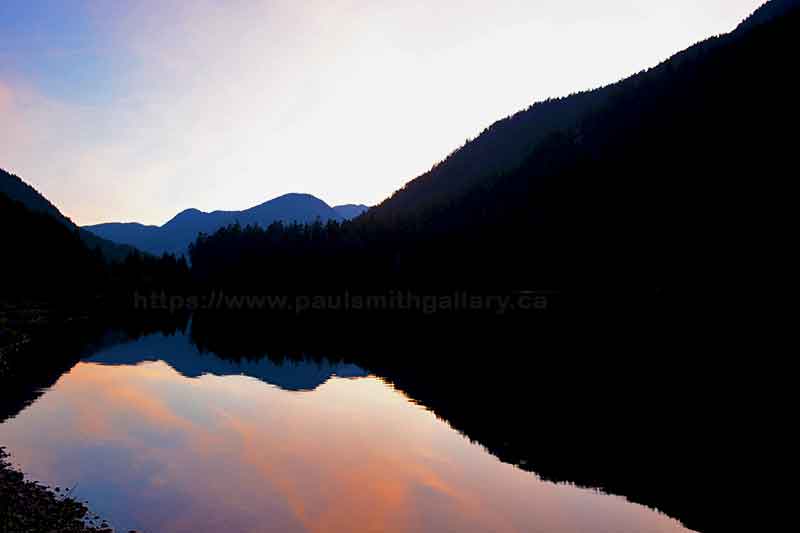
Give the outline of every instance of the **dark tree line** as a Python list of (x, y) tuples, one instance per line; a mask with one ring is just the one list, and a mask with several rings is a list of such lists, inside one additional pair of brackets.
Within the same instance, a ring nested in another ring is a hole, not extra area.
[(1, 298), (28, 298), (77, 305), (126, 298), (131, 291), (140, 290), (185, 289), (190, 278), (186, 259), (168, 255), (156, 257), (133, 251), (122, 261), (108, 260), (99, 247), (89, 248), (77, 230), (72, 230), (50, 214), (32, 211), (19, 202), (14, 201), (0, 192), (0, 224), (3, 248), (0, 270)]
[(84, 246), (76, 232), (70, 230), (50, 215), (30, 211), (20, 203), (12, 201), (4, 194), (0, 193), (0, 227), (3, 234), (2, 271), (2, 295), (25, 294), (34, 289), (43, 293), (64, 292), (73, 287), (88, 287), (100, 272), (100, 260)]

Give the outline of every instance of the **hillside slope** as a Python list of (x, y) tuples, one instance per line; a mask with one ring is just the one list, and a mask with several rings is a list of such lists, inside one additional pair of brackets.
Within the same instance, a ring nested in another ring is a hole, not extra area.
[(38, 191), (17, 176), (0, 169), (0, 192), (12, 200), (18, 201), (33, 212), (45, 214), (50, 216), (71, 230), (78, 230), (80, 237), (90, 249), (99, 248), (107, 259), (118, 261), (122, 260), (135, 250), (130, 246), (118, 244), (102, 238), (85, 229), (80, 228), (76, 225)]
[(3, 297), (18, 295), (26, 296), (59, 294), (86, 285), (97, 274), (99, 265), (75, 229), (70, 229), (66, 224), (47, 213), (31, 210), (20, 202), (10, 198), (6, 193), (0, 191), (0, 225), (3, 248), (6, 252), (0, 266), (0, 275)]
[[(799, 6), (798, 0), (773, 0), (766, 3), (727, 35), (711, 38), (675, 55), (658, 66), (602, 88), (544, 101), (497, 122), (435, 166), (428, 172), (411, 181), (368, 213), (371, 222), (393, 225), (401, 224), (414, 225), (419, 217), (453, 203), (476, 186), (485, 186), (516, 171), (555, 134), (573, 132), (581, 121), (606, 109), (624, 94), (642, 93), (636, 89), (642, 85), (667, 84), (668, 91), (672, 74), (687, 73), (686, 63), (699, 69), (703, 56), (722, 46), (732, 46), (735, 41), (747, 36), (752, 29), (786, 15)], [(736, 88), (740, 81), (731, 79), (732, 88), (741, 94), (744, 102), (761, 103)], [(769, 60), (775, 61), (790, 54), (791, 46), (783, 50), (776, 50), (777, 56)]]

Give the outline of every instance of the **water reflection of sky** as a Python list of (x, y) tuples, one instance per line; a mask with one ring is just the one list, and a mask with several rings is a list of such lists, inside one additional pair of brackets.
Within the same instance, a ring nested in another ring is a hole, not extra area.
[(132, 366), (81, 362), (30, 408), (0, 427), (0, 441), (10, 449), (14, 459), (32, 478), (64, 487), (77, 484), (76, 493), (121, 530), (136, 529), (161, 532), (352, 531), (415, 531), (670, 532), (683, 530), (677, 522), (647, 508), (595, 491), (549, 483), (501, 462), (377, 378), (331, 378), (310, 392), (289, 391), (242, 375), (185, 377), (163, 361), (146, 361)]

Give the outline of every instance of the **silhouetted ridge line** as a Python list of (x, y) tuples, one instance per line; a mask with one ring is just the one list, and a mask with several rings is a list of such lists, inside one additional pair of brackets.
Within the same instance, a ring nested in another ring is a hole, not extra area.
[(6, 195), (11, 199), (19, 202), (32, 211), (49, 215), (70, 230), (78, 230), (80, 237), (90, 249), (99, 248), (105, 257), (111, 260), (121, 260), (134, 250), (132, 247), (115, 243), (97, 236), (89, 231), (79, 228), (55, 206), (46, 198), (34, 188), (17, 176), (0, 169), (0, 192)]
[(370, 213), (377, 220), (394, 220), (398, 217), (413, 218), (422, 212), (434, 210), (476, 186), (484, 185), (515, 170), (551, 135), (574, 129), (582, 118), (603, 109), (612, 97), (644, 81), (649, 73), (667, 68), (706, 52), (717, 45), (724, 44), (728, 39), (741, 36), (754, 27), (787, 15), (800, 5), (800, 0), (771, 0), (758, 9), (735, 30), (722, 38), (712, 37), (675, 55), (657, 66), (607, 86), (562, 97), (547, 99), (491, 125), (476, 138), (455, 151), (428, 172), (409, 182)]
[(242, 226), (257, 225), (265, 227), (276, 221), (308, 223), (318, 220), (325, 222), (332, 220), (340, 221), (345, 218), (323, 201), (309, 194), (290, 193), (242, 211), (221, 211), (205, 212), (195, 209), (188, 209), (179, 213), (162, 226), (146, 226), (139, 224), (128, 224), (112, 223), (87, 226), (88, 229), (112, 241), (130, 244), (156, 255), (167, 253), (182, 254), (186, 252), (189, 244), (201, 234), (213, 233), (223, 227), (237, 223)]
[(800, 0), (770, 0), (757, 9), (752, 15), (747, 18), (737, 27), (737, 31), (744, 31), (759, 25), (771, 22), (777, 18), (789, 14), (791, 11), (800, 7)]

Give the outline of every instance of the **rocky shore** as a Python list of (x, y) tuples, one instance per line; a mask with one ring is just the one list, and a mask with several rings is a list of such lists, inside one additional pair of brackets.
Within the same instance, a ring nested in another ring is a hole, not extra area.
[(113, 530), (97, 516), (91, 514), (86, 506), (72, 498), (69, 490), (63, 490), (58, 487), (51, 489), (33, 481), (26, 480), (24, 475), (12, 467), (8, 454), (4, 448), (0, 448), (0, 533), (111, 533)]

